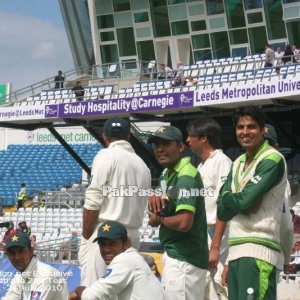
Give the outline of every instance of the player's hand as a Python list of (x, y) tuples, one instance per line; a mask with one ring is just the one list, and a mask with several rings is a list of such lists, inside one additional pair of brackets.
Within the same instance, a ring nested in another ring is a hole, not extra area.
[(222, 283), (223, 286), (227, 286), (228, 282), (228, 265), (224, 265), (224, 267), (223, 271), (221, 275)]
[(153, 195), (148, 198), (148, 210), (152, 213), (158, 213), (166, 207), (166, 199), (161, 196)]
[(149, 218), (148, 225), (150, 225), (152, 227), (158, 227), (160, 224), (160, 218), (159, 214), (155, 213), (152, 213), (150, 217)]
[(80, 300), (80, 298), (75, 292), (71, 292), (69, 295), (69, 296), (68, 300)]
[(210, 270), (217, 269), (218, 264), (220, 255), (219, 250), (219, 248), (217, 247), (211, 246), (209, 252), (209, 264), (208, 266)]

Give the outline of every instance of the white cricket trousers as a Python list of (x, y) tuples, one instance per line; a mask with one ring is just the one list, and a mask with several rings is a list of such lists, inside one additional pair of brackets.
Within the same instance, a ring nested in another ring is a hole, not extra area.
[(203, 300), (204, 296), (207, 270), (198, 268), (191, 264), (186, 262), (177, 260), (170, 257), (165, 252), (163, 256), (163, 267), (162, 282), (165, 290), (165, 294), (166, 300)]

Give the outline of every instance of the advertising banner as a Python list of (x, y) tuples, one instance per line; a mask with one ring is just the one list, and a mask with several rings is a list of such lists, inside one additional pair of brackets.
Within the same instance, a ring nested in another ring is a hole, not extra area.
[(35, 120), (44, 119), (45, 117), (45, 105), (32, 105), (28, 106), (20, 106), (14, 107), (16, 106), (8, 107), (1, 107), (0, 110), (0, 122), (14, 121), (19, 120)]
[(46, 105), (45, 114), (45, 118), (63, 118), (74, 117), (117, 114), (128, 113), (132, 113), (154, 111), (177, 109), (181, 107), (189, 107), (193, 106), (193, 102), (194, 92), (183, 92), (181, 93), (165, 94), (157, 95), (143, 96), (127, 98), (94, 100), (96, 101), (78, 102), (67, 103), (56, 105)]
[(230, 86), (218, 87), (212, 89), (198, 90), (196, 93), (195, 99), (194, 106), (204, 106), (217, 105), (231, 103), (237, 102), (239, 105), (243, 105), (243, 101), (258, 100), (277, 98), (280, 98), (290, 96), (295, 96), (299, 95), (300, 91), (300, 78), (282, 79), (272, 78), (272, 81), (264, 82), (259, 82), (243, 84), (236, 85), (236, 84)]

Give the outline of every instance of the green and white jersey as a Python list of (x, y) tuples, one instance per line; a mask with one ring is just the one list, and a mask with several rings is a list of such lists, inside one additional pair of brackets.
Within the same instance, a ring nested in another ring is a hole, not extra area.
[(220, 220), (227, 221), (231, 220), (229, 227), (229, 250), (228, 261), (244, 257), (251, 257), (260, 259), (268, 262), (278, 267), (281, 249), (280, 242), (280, 222), (287, 181), (287, 176), (285, 164), (283, 156), (265, 141), (256, 154), (253, 161), (245, 171), (244, 167), (247, 159), (246, 154), (242, 155), (234, 162), (230, 173), (227, 180), (221, 189), (219, 198), (217, 203), (218, 209), (218, 216)]
[(163, 225), (160, 228), (160, 239), (168, 255), (172, 258), (187, 262), (195, 266), (206, 270), (208, 266), (208, 255), (207, 232), (206, 214), (205, 209), (204, 198), (201, 193), (203, 193), (203, 186), (200, 175), (195, 167), (190, 162), (190, 158), (184, 156), (177, 164), (174, 169), (176, 171), (168, 178), (168, 169), (164, 170), (160, 178), (160, 183), (162, 190), (167, 189), (162, 193), (166, 192), (169, 200), (166, 207), (163, 212), (164, 216), (171, 216), (182, 210), (187, 210), (194, 213), (194, 221), (191, 229), (187, 232), (180, 232), (169, 228)]

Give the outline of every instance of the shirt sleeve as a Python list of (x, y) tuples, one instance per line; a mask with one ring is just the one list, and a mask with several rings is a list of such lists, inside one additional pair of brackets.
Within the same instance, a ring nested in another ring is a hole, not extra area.
[(133, 279), (134, 275), (133, 268), (130, 262), (126, 257), (126, 256), (121, 254), (116, 257), (111, 263), (108, 267), (103, 277), (99, 279), (93, 284), (89, 287), (84, 290), (81, 296), (81, 300), (109, 300), (117, 295), (128, 286)]
[(22, 291), (21, 287), (22, 283), (22, 278), (21, 276), (17, 274), (13, 279), (11, 282), (11, 284), (8, 291), (4, 297), (3, 300), (21, 300), (22, 298)]
[(221, 159), (223, 160), (218, 160), (216, 165), (214, 166), (215, 176), (215, 180), (216, 184), (215, 188), (217, 193), (219, 193), (220, 190), (226, 181), (231, 168), (232, 162), (229, 160), (231, 159)]
[(229, 186), (233, 178), (230, 178), (230, 182), (226, 182), (221, 191), (218, 201), (218, 207), (217, 214), (219, 219), (223, 221), (229, 221), (237, 214), (249, 214), (254, 207), (270, 189), (280, 182), (284, 174), (285, 166), (283, 159), (280, 157), (279, 161), (276, 161), (267, 157), (258, 164), (252, 178), (250, 179), (241, 192), (233, 193), (230, 186)]
[(91, 177), (91, 181), (90, 185), (87, 189), (85, 195), (85, 201), (84, 208), (91, 210), (99, 210), (102, 204), (104, 199), (103, 194), (103, 187), (107, 185), (109, 181), (109, 178), (112, 172), (113, 167), (113, 163), (111, 155), (109, 155), (107, 151), (101, 150), (94, 159), (92, 167)]
[(294, 236), (292, 220), (292, 217), (290, 212), (289, 207), (288, 201), (290, 197), (290, 186), (288, 181), (287, 184), (287, 188), (285, 192), (284, 204), (283, 211), (281, 216), (280, 233), (280, 243), (283, 251), (284, 257), (284, 263), (285, 265), (289, 264), (290, 260), (290, 256), (292, 251)]

